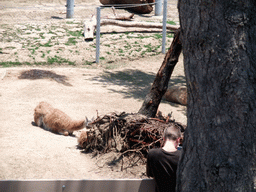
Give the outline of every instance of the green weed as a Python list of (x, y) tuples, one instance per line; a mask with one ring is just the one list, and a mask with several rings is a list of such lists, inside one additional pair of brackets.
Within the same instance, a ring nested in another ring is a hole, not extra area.
[(82, 37), (83, 35), (83, 30), (77, 31), (79, 30), (75, 31), (68, 31), (66, 32), (72, 36), (77, 37)]
[(43, 44), (40, 43), (40, 46), (45, 47), (52, 47), (54, 45), (51, 45), (51, 39), (49, 39), (47, 43)]
[(72, 21), (67, 21), (66, 24), (76, 24)]
[(32, 65), (28, 62), (26, 62), (22, 63), (18, 61), (14, 62), (8, 61), (6, 62), (0, 62), (0, 66), (5, 67), (22, 66), (20, 65)]
[(75, 62), (72, 62), (67, 59), (63, 58), (60, 57), (55, 55), (54, 57), (47, 57), (47, 63), (50, 64), (57, 64), (68, 63), (70, 65), (75, 65)]
[(75, 45), (77, 43), (76, 38), (68, 38), (68, 40), (65, 44), (65, 45), (70, 46), (71, 45)]
[(94, 62), (86, 61), (85, 60), (85, 65), (92, 65), (93, 63)]
[(177, 24), (173, 21), (168, 21), (166, 23), (171, 25), (175, 25)]

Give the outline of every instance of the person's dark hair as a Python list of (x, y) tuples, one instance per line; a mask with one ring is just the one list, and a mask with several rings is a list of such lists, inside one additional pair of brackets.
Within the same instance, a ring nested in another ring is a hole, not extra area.
[(176, 140), (181, 137), (181, 132), (179, 128), (174, 125), (171, 125), (167, 127), (164, 131), (164, 135), (163, 135), (165, 139), (174, 140)]

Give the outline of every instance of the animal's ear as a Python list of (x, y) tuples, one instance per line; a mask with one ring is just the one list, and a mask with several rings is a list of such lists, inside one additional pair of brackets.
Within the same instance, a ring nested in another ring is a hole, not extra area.
[(85, 126), (86, 127), (87, 127), (89, 122), (87, 116), (85, 116), (85, 124), (84, 122)]

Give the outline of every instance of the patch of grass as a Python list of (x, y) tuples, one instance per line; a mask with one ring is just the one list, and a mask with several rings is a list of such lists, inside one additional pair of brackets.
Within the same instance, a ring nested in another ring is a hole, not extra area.
[(49, 30), (48, 34), (58, 35), (56, 33), (51, 30)]
[(68, 38), (68, 40), (65, 44), (65, 45), (70, 46), (71, 45), (75, 45), (77, 43), (76, 38)]
[(75, 31), (68, 31), (66, 32), (72, 36), (77, 37), (83, 37), (83, 30), (77, 31), (79, 30)]
[[(31, 64), (36, 65), (41, 65), (64, 64), (75, 65), (75, 63), (67, 59), (63, 58), (63, 50), (57, 48), (53, 50), (51, 47), (58, 45), (67, 46), (72, 46), (68, 50), (76, 55), (81, 55), (84, 50), (93, 51), (96, 47), (95, 43), (86, 43), (86, 47), (83, 47), (83, 51), (77, 46), (78, 42), (82, 42), (83, 33), (83, 29), (80, 29), (84, 22), (76, 23), (73, 21), (68, 21), (59, 25), (39, 25), (20, 25), (15, 28), (6, 25), (0, 39), (0, 42), (12, 42), (17, 40), (21, 40), (22, 48), (30, 52), (25, 56), (32, 58)], [(126, 32), (120, 33), (113, 30), (112, 35), (108, 34), (100, 35), (106, 41), (100, 45), (105, 47), (104, 53), (102, 53), (100, 60), (104, 63), (114, 63), (125, 58), (132, 58), (133, 60), (145, 56), (152, 56), (160, 53), (159, 48), (161, 45), (162, 34), (156, 32), (152, 33)], [(11, 65), (15, 66), (25, 64), (19, 62), (19, 52), (14, 53), (15, 49), (11, 54), (17, 59), (16, 62), (3, 62), (3, 65)], [(167, 41), (169, 42), (173, 37), (173, 33), (167, 33)], [(92, 63), (84, 59), (80, 62), (84, 65), (91, 65)], [(37, 62), (37, 55), (46, 61), (41, 62)], [(36, 34), (35, 38), (25, 34)], [(4, 53), (5, 47), (0, 49), (0, 53)], [(176, 24), (172, 21), (168, 21), (167, 24)], [(39, 50), (43, 47), (49, 47), (49, 49), (43, 50), (45, 49)], [(64, 42), (62, 41), (65, 36), (68, 36)], [(45, 35), (50, 33), (50, 39)], [(51, 50), (55, 53), (54, 55), (50, 54)], [(65, 25), (67, 24), (76, 24), (74, 25)]]
[(39, 33), (39, 35), (41, 39), (45, 39), (44, 35), (43, 37), (44, 33), (43, 32), (41, 33)]
[(177, 24), (173, 21), (168, 21), (166, 23), (171, 25), (175, 25)]
[(94, 63), (90, 61), (85, 61), (85, 65), (92, 65)]
[(66, 24), (76, 24), (72, 21), (67, 21)]
[(59, 26), (53, 26), (55, 25), (51, 26), (51, 30), (55, 30), (59, 28)]
[(68, 63), (70, 65), (75, 65), (75, 62), (69, 61), (69, 60), (55, 55), (54, 57), (47, 57), (47, 63), (50, 64), (57, 64)]
[(152, 52), (153, 49), (151, 43), (148, 44), (143, 46), (148, 49), (145, 50), (148, 52)]
[(20, 65), (32, 65), (28, 62), (26, 62), (22, 63), (18, 61), (13, 62), (9, 61), (5, 62), (0, 62), (0, 66), (5, 67), (22, 66)]
[(35, 54), (35, 49), (27, 49), (31, 51), (31, 54)]
[(139, 34), (136, 38), (141, 39), (150, 38), (152, 36), (143, 35)]
[(139, 48), (134, 50), (137, 52), (140, 52), (142, 49), (143, 48)]
[(131, 49), (131, 45), (127, 43), (128, 44), (123, 47), (126, 49)]
[(120, 48), (118, 50), (119, 53), (124, 53), (124, 50)]
[(16, 47), (10, 46), (6, 47), (4, 48), (6, 49), (16, 49)]
[(154, 38), (158, 39), (162, 39), (162, 34), (154, 34)]
[(45, 58), (45, 53), (43, 51), (42, 54), (41, 58)]
[(127, 38), (130, 39), (134, 38), (136, 37), (127, 35)]
[(54, 45), (51, 45), (51, 39), (49, 39), (47, 43), (43, 44), (40, 44), (40, 46), (45, 47), (52, 47)]
[(173, 34), (167, 34), (167, 36), (165, 37), (172, 38), (175, 36)]

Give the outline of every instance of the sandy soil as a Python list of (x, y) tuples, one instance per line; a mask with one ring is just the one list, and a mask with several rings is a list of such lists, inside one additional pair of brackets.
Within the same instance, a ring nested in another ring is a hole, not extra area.
[[(103, 157), (98, 156), (94, 157), (90, 154), (86, 154), (77, 148), (77, 137), (57, 135), (42, 129), (33, 125), (33, 111), (36, 105), (41, 101), (47, 101), (55, 107), (60, 109), (75, 119), (81, 119), (85, 116), (91, 118), (97, 114), (97, 110), (100, 115), (115, 111), (136, 112), (139, 110), (145, 97), (164, 58), (164, 54), (159, 54), (154, 56), (138, 57), (133, 60), (118, 58), (108, 63), (115, 67), (108, 68), (101, 64), (93, 64), (87, 67), (81, 64), (74, 66), (65, 65), (59, 66), (55, 65), (49, 66), (27, 66), (23, 65), (19, 67), (0, 68), (0, 110), (0, 148), (0, 179), (88, 179), (111, 178), (139, 178), (144, 177), (145, 166), (136, 167), (120, 172), (120, 167), (109, 167), (104, 164), (108, 158), (110, 161), (114, 154), (107, 155)], [(64, 1), (33, 1), (29, 4), (17, 0), (15, 1), (1, 1), (0, 6), (6, 6), (3, 10), (8, 16), (1, 15), (0, 19), (1, 23), (16, 23), (18, 19), (23, 19), (23, 23), (19, 20), (18, 24), (47, 22), (52, 22), (52, 20), (48, 20), (43, 17), (51, 12), (52, 6), (54, 6), (54, 12), (59, 6), (64, 4)], [(59, 75), (63, 75), (69, 78), (65, 81), (72, 86), (69, 86), (51, 78), (41, 79), (19, 79), (21, 72), (32, 69), (49, 70)], [(186, 107), (162, 101), (159, 108), (164, 114), (172, 113), (174, 119), (179, 122), (186, 124)], [(185, 82), (182, 59), (181, 57), (171, 77), (170, 85), (184, 85)], [(76, 1), (80, 5), (87, 5), (89, 8), (86, 14), (90, 14), (91, 7), (95, 8), (99, 4), (97, 0), (91, 1)], [(0, 60), (8, 59), (4, 53), (9, 50), (3, 49), (0, 55)], [(19, 9), (18, 7), (22, 7), (23, 14), (18, 18), (15, 15)], [(8, 42), (0, 42), (2, 48), (6, 48), (7, 43), (13, 43), (13, 40)], [(21, 59), (23, 50), (17, 48), (18, 58)], [(81, 17), (77, 11), (74, 21), (80, 21)], [(38, 18), (33, 17), (34, 10), (30, 10), (35, 8)], [(70, 59), (78, 57), (75, 55), (67, 55)], [(48, 10), (42, 9), (43, 5), (48, 5)], [(118, 28), (114, 28), (118, 32), (125, 29)], [(11, 50), (7, 55), (14, 54)], [(110, 27), (103, 30), (110, 30), (113, 28)], [(57, 48), (53, 46), (47, 49), (52, 49)], [(169, 1), (174, 4), (176, 1)], [(79, 58), (83, 57), (82, 53)]]

